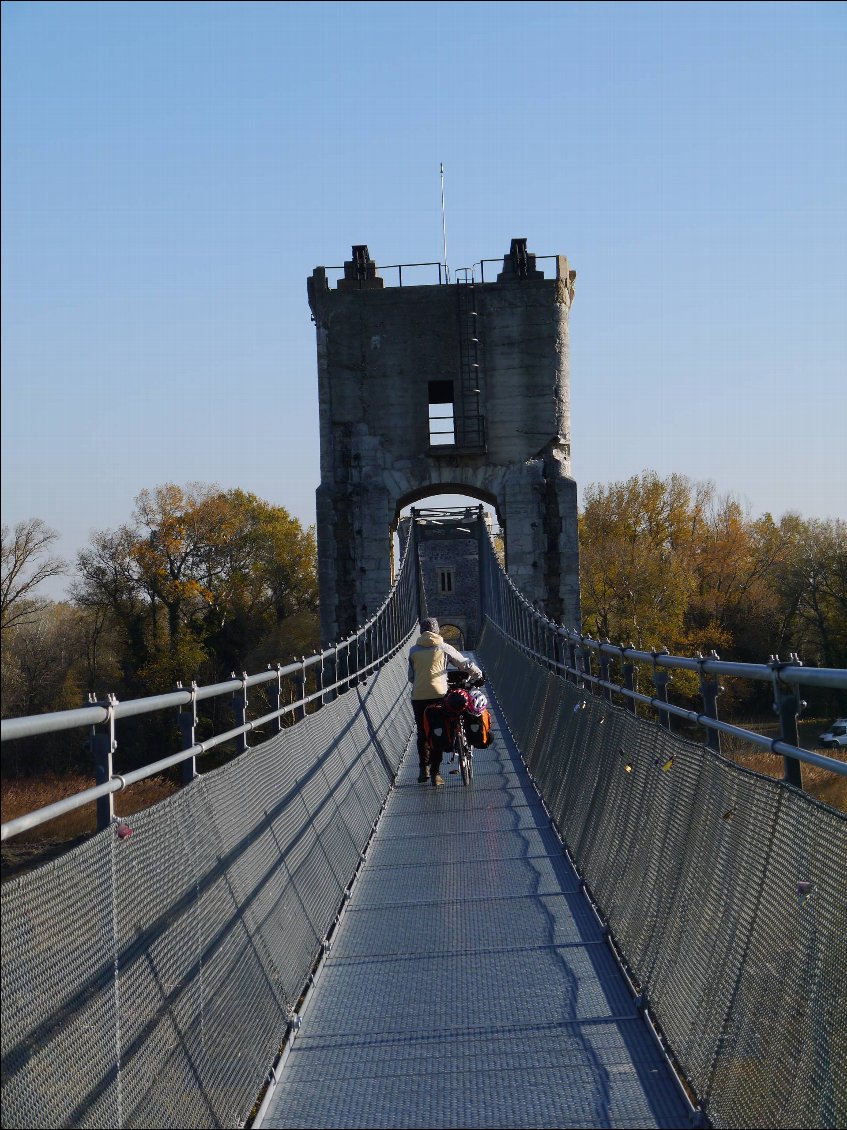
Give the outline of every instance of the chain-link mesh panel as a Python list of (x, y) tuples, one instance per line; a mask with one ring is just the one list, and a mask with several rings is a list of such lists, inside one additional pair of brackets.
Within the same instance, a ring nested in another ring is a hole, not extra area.
[(114, 963), (113, 837), (99, 835), (62, 859), (3, 887), (2, 894), (2, 1095), (3, 1125), (24, 1127), (119, 1126), (120, 1100), (116, 1069), (117, 993)]
[(3, 1126), (193, 1127), (242, 1125), (285, 1032), (290, 1008), (295, 1005), (337, 912), (413, 729), (404, 650), (380, 671), (307, 718), (153, 808), (131, 817), (132, 836), (121, 840), (111, 828), (54, 863), (5, 885), (2, 891), (3, 1032)]
[(478, 650), (520, 750), (670, 1044), (716, 1126), (838, 1126), (847, 1124), (847, 1033), (847, 818), (772, 779), (753, 774), (552, 674), (487, 625)]
[(410, 705), (407, 667), (396, 661), (382, 670), (380, 679), (359, 690), (363, 704), (363, 714), (369, 726), (374, 739), (374, 745), (369, 748), (372, 760), (372, 771), (392, 775), (396, 773), (409, 733)]
[(842, 815), (786, 788), (773, 830), (769, 866), (765, 875), (759, 905), (718, 1060), (709, 1110), (715, 1126), (807, 1126), (840, 1127), (847, 1125), (847, 842)]

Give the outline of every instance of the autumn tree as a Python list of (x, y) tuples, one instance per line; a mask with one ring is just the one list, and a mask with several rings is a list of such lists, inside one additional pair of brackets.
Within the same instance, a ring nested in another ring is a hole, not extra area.
[[(661, 644), (682, 655), (716, 650), (722, 658), (762, 663), (775, 653), (784, 658), (795, 651), (806, 664), (841, 667), (847, 663), (847, 522), (807, 519), (788, 513), (777, 522), (768, 514), (754, 520), (731, 495), (718, 495), (712, 483), (695, 483), (678, 474), (662, 479), (650, 470), (623, 482), (587, 487), (580, 519), (581, 578), (584, 625), (588, 632), (649, 650)], [(677, 688), (696, 693), (696, 680), (676, 676)], [(766, 687), (759, 698), (764, 702), (769, 692)]]
[(588, 631), (615, 641), (633, 642), (639, 648), (680, 645), (686, 636), (686, 617), (695, 584), (696, 543), (703, 523), (704, 492), (683, 476), (675, 474), (662, 481), (655, 472), (647, 471), (624, 482), (606, 485), (590, 484), (585, 492), (580, 524), (581, 585), (584, 623)]
[(315, 537), (312, 529), (306, 530), (281, 507), (275, 507), (246, 492), (193, 483), (183, 488), (169, 483), (139, 494), (131, 522), (117, 530), (95, 534), (91, 548), (80, 554), (75, 598), (87, 607), (105, 608), (120, 626), (126, 643), (125, 674), (128, 683), (153, 690), (167, 689), (178, 679), (216, 680), (239, 668), (259, 640), (295, 614), (314, 612), (317, 602)]
[(779, 524), (779, 539), (782, 550), (779, 570), (773, 580), (780, 617), (776, 651), (790, 649), (799, 652), (806, 661), (829, 667), (847, 666), (847, 522), (836, 520), (803, 519), (795, 513), (784, 515)]

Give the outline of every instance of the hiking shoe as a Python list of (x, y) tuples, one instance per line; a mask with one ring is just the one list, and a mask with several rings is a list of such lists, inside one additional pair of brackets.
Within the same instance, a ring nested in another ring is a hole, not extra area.
[(418, 783), (426, 783), (428, 779), (428, 773), (426, 767), (422, 767), (419, 774), (418, 779)]
[(438, 787), (443, 787), (445, 783), (440, 773), (436, 773), (432, 778), (432, 782), (433, 786)]

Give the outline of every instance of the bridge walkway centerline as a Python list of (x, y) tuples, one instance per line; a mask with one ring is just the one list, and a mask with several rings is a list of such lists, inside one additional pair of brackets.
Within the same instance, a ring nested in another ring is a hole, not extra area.
[(407, 753), (343, 915), (261, 1125), (265, 1127), (678, 1127), (689, 1123), (689, 1107), (641, 1016), (530, 780), (496, 705), (493, 746), (476, 753), (473, 783), (467, 790), (444, 763), (445, 788), (418, 784), (414, 743)]

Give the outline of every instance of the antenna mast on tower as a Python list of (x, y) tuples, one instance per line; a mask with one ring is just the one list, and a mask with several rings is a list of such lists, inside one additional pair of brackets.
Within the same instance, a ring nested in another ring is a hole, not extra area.
[(443, 251), (443, 260), (445, 272), (445, 279), (449, 284), (449, 269), (447, 261), (447, 248), (446, 225), (444, 182), (444, 164), (440, 162), (441, 188), (441, 201), (442, 223)]

